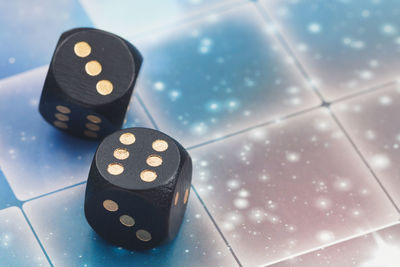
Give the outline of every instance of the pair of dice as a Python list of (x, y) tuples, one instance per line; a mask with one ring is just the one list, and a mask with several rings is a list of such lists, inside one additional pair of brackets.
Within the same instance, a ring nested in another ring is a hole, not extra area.
[(137, 49), (127, 41), (113, 34), (101, 30), (85, 28), (77, 28), (66, 32), (61, 35), (51, 61), (39, 104), (39, 111), (50, 124), (72, 135), (95, 140), (102, 139), (92, 162), (86, 188), (84, 208), (86, 218), (91, 227), (103, 238), (116, 245), (133, 250), (149, 249), (174, 238), (179, 230), (186, 208), (190, 190), (192, 173), (192, 163), (189, 154), (177, 141), (162, 132), (145, 128), (131, 128), (120, 130), (128, 107), (138, 73), (142, 63), (142, 57)]

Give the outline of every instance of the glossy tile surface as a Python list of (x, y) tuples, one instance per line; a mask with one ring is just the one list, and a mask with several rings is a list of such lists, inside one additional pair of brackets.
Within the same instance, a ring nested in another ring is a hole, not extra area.
[(194, 185), (233, 249), (246, 267), (270, 263), (285, 257), (342, 239), (376, 227), (380, 227), (398, 219), (399, 215), (343, 134), (332, 119), (327, 109), (321, 109), (265, 127), (219, 141), (191, 151), (196, 166), (195, 170)]
[(385, 83), (400, 78), (398, 70), (400, 66), (400, 6), (397, 0), (367, 0), (363, 1), (351, 0), (335, 0), (331, 1), (319, 0), (312, 1), (302, 0), (285, 0), (281, 1), (269, 0), (262, 1), (270, 15), (281, 30), (286, 40), (321, 92), (329, 101), (351, 93)]
[(93, 25), (77, 0), (61, 0), (57, 1), (49, 0), (40, 0), (32, 1), (14, 0), (12, 1), (0, 1), (0, 8), (1, 12), (0, 19), (0, 78), (7, 77), (49, 63), (60, 34), (65, 31), (75, 27), (89, 27)]
[(205, 18), (170, 31), (136, 41), (146, 59), (138, 83), (138, 89), (146, 105), (160, 129), (172, 135), (186, 146), (191, 146), (271, 120), (287, 114), (318, 105), (320, 101), (314, 92), (308, 87), (278, 43), (267, 29), (267, 25), (253, 3), (239, 8), (230, 9), (214, 18)]
[[(399, 154), (399, 112), (400, 90), (397, 85), (374, 87), (399, 78), (400, 56), (400, 6), (396, 0), (258, 0), (174, 0), (170, 1), (42, 0), (26, 2), (18, 0), (0, 2), (0, 266), (24, 266), (47, 265), (46, 255), (58, 266), (238, 266), (233, 254), (243, 266), (331, 266), (390, 267), (399, 261), (398, 225), (391, 227), (399, 218), (400, 197)], [(194, 185), (202, 200), (192, 194), (184, 224), (176, 241), (146, 253), (130, 252), (110, 246), (95, 234), (87, 224), (82, 211), (84, 186), (75, 184), (85, 181), (97, 144), (66, 136), (45, 123), (38, 113), (37, 106), (48, 64), (60, 33), (72, 27), (91, 25), (120, 34), (139, 48), (145, 60), (123, 127), (155, 127), (169, 134), (187, 147), (195, 160)], [(352, 145), (327, 110), (319, 107), (321, 100), (319, 94), (328, 102), (333, 102), (330, 108), (352, 140)], [(27, 223), (32, 225), (44, 246), (44, 256)], [(27, 212), (26, 218), (20, 211), (21, 204)], [(367, 237), (362, 235), (385, 228)], [(206, 210), (213, 216), (211, 221)], [(5, 237), (3, 233), (14, 233)]]
[(134, 1), (126, 0), (121, 0), (115, 2), (104, 0), (79, 0), (85, 9), (93, 22), (98, 27), (119, 34), (125, 37), (133, 36), (166, 26), (173, 27), (183, 20), (190, 20), (192, 16), (196, 16), (200, 11), (209, 10), (212, 14), (212, 10), (230, 2), (244, 2), (246, 1), (218, 0), (171, 0), (167, 1), (159, 0)]
[(1, 211), (0, 212), (0, 266), (16, 267), (19, 266), (50, 266), (47, 260), (35, 238), (20, 209), (16, 207), (12, 207)]
[(400, 261), (400, 225), (398, 224), (375, 232), (337, 244), (333, 246), (291, 259), (271, 266), (278, 267), (290, 267), (295, 266), (297, 267), (320, 266), (328, 267), (332, 266), (351, 267), (357, 266), (362, 267), (397, 267)]
[(400, 167), (398, 163), (400, 160), (400, 129), (399, 125), (400, 103), (400, 85), (394, 85), (384, 89), (380, 90), (333, 105), (333, 110), (350, 135), (361, 152), (384, 186), (396, 203), (400, 208)]
[[(0, 146), (3, 150), (0, 154), (0, 165), (10, 185), (18, 199), (24, 200), (86, 180), (93, 155), (97, 146), (97, 142), (84, 140), (69, 136), (57, 130), (45, 122), (38, 111), (38, 104), (45, 76), (47, 71), (47, 66), (0, 81), (0, 89), (2, 94), (0, 100)], [(127, 126), (135, 125), (152, 127), (140, 105), (135, 101), (127, 117)]]
[(14, 205), (18, 205), (18, 201), (15, 197), (4, 175), (0, 168), (0, 210)]
[(24, 205), (24, 209), (31, 221), (52, 262), (56, 266), (85, 266), (85, 264), (92, 266), (125, 266), (129, 265), (150, 266), (224, 266), (228, 267), (237, 266), (236, 262), (217, 232), (214, 226), (195, 195), (191, 194), (188, 209), (185, 216), (183, 225), (176, 240), (171, 243), (147, 252), (132, 252), (109, 245), (96, 234), (87, 223), (83, 210), (85, 184), (29, 202)]

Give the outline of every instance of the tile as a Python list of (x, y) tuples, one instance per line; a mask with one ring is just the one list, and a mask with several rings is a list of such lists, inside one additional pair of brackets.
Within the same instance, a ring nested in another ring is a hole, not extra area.
[(181, 230), (176, 240), (171, 243), (147, 252), (132, 252), (109, 245), (95, 233), (86, 222), (83, 209), (85, 184), (28, 202), (23, 207), (36, 232), (52, 262), (56, 266), (125, 266), (129, 265), (152, 266), (237, 266), (232, 256), (208, 217), (195, 195), (191, 194), (188, 207)]
[(331, 117), (329, 109), (322, 108), (264, 127), (255, 129), (190, 151), (194, 161), (194, 185), (197, 190), (241, 262), (246, 266), (252, 266), (271, 263), (291, 255), (329, 244), (346, 237), (391, 223), (398, 219), (399, 215), (344, 135)]
[(138, 80), (138, 90), (146, 106), (161, 130), (171, 134), (186, 146), (191, 146), (274, 119), (287, 114), (320, 104), (320, 100), (308, 86), (274, 38), (267, 30), (267, 25), (252, 3), (238, 8), (232, 8), (212, 18), (204, 18), (175, 29), (136, 41), (145, 58), (142, 71)]
[(0, 210), (11, 206), (15, 206), (19, 204), (17, 199), (15, 197), (5, 177), (0, 168)]
[(154, 127), (151, 121), (140, 103), (139, 104), (138, 98), (136, 93), (134, 93), (131, 100), (126, 114), (125, 119), (123, 126), (123, 128), (137, 127), (141, 127), (154, 128)]
[(399, 84), (345, 101), (332, 106), (333, 110), (365, 158), (399, 208), (400, 206), (400, 176), (400, 166), (397, 164), (400, 159), (400, 130), (398, 122), (398, 115), (400, 112), (400, 84)]
[(92, 24), (77, 0), (63, 0), (59, 1), (45, 0), (27, 2), (20, 0), (14, 1), (1, 1), (0, 6), (1, 13), (0, 20), (0, 30), (1, 34), (0, 51), (0, 78), (10, 76), (45, 64), (49, 64), (50, 60), (60, 34), (65, 31), (75, 27), (85, 27), (92, 26)]
[(289, 266), (296, 266), (300, 267), (305, 266), (322, 266), (327, 267), (331, 266), (352, 267), (356, 266), (365, 267), (397, 267), (400, 261), (400, 225), (396, 223), (396, 225), (365, 235), (310, 253), (270, 266), (282, 267)]
[(0, 211), (0, 262), (1, 266), (6, 266), (1, 264), (7, 263), (7, 267), (28, 266), (50, 266), (47, 260), (35, 238), (20, 209), (16, 207), (11, 207)]
[(311, 2), (304, 0), (286, 0), (280, 1), (262, 0), (270, 15), (279, 27), (294, 52), (310, 75), (312, 80), (328, 100), (339, 98), (345, 95), (388, 82), (400, 78), (398, 71), (400, 64), (399, 58), (400, 54), (400, 7), (397, 0), (368, 0), (364, 1), (348, 0), (339, 0), (329, 1), (319, 0)]
[(98, 27), (126, 37), (133, 36), (153, 30), (168, 25), (171, 27), (181, 21), (197, 15), (201, 11), (210, 10), (223, 5), (229, 2), (243, 2), (245, 1), (219, 0), (172, 0), (168, 1), (158, 0), (139, 1), (121, 0), (116, 3), (105, 0), (79, 0), (93, 22)]
[[(97, 146), (97, 142), (84, 140), (69, 136), (55, 129), (44, 121), (38, 111), (38, 104), (45, 76), (47, 71), (47, 67), (43, 67), (0, 81), (0, 90), (2, 94), (0, 101), (0, 148), (0, 165), (13, 191), (18, 199), (25, 200), (86, 180), (94, 152)], [(141, 107), (136, 102), (128, 113), (126, 126), (138, 125), (151, 127)]]

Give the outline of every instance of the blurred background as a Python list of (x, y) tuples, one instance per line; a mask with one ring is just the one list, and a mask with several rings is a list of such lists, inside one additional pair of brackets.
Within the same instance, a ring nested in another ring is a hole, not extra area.
[[(400, 120), (400, 6), (398, 0), (182, 0), (160, 1), (97, 0), (25, 1), (0, 1), (0, 266), (329, 266), (398, 267), (400, 260), (400, 228), (399, 221), (400, 189)], [(183, 144), (192, 156), (195, 168), (189, 206), (179, 235), (173, 242), (147, 252), (132, 252), (108, 245), (91, 230), (83, 216), (83, 197), (88, 171), (97, 143), (66, 136), (45, 123), (37, 111), (40, 94), (51, 57), (60, 34), (74, 27), (94, 27), (115, 33), (133, 43), (143, 54), (144, 61), (124, 127), (142, 126), (158, 129), (171, 135)]]

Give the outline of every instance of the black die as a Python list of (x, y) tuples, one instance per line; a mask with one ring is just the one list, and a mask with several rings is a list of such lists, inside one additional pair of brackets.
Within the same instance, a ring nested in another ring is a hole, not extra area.
[(87, 183), (84, 208), (87, 221), (96, 232), (105, 239), (114, 244), (132, 250), (141, 250), (155, 247), (175, 237), (182, 222), (189, 195), (192, 176), (192, 161), (186, 150), (176, 141), (167, 135), (159, 131), (145, 128), (130, 128), (118, 131), (105, 138), (98, 147), (92, 163)]
[(113, 34), (101, 30), (86, 28), (77, 28), (66, 32), (61, 35), (51, 61), (40, 100), (39, 111), (48, 122), (54, 126), (76, 136), (95, 139), (103, 137), (121, 128), (130, 100), (138, 73), (142, 63), (142, 57), (137, 49), (127, 41)]

